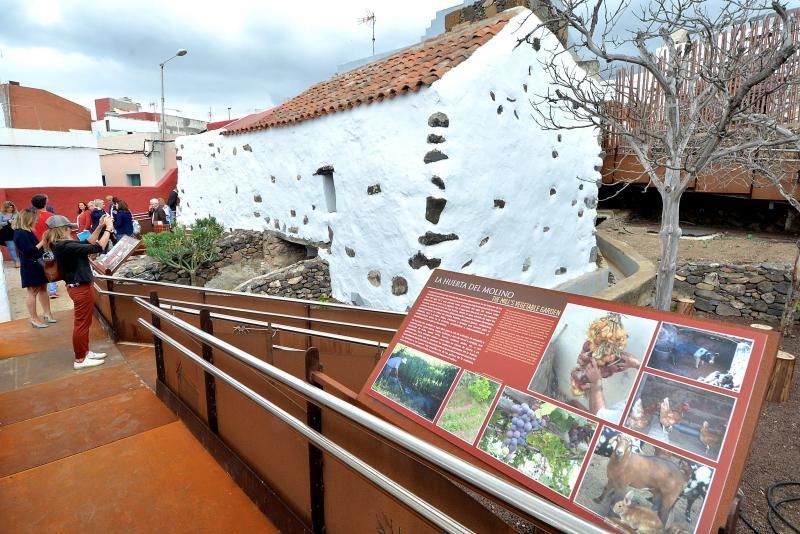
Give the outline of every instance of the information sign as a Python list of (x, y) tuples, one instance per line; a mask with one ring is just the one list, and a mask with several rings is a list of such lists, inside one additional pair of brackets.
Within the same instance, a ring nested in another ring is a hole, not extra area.
[[(723, 525), (735, 493), (777, 349), (777, 336), (753, 329), (436, 269), (361, 393), (391, 407), (386, 416), (409, 418), (539, 494), (588, 519), (629, 532), (679, 528), (692, 532), (711, 532)], [(634, 526), (631, 511), (638, 510), (641, 522)]]
[(107, 272), (113, 273), (134, 251), (141, 241), (130, 236), (126, 235), (120, 238), (107, 254), (99, 256), (94, 262)]

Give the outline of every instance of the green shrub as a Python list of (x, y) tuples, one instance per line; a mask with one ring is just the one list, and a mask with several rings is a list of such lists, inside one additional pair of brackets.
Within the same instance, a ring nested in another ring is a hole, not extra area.
[(197, 220), (191, 227), (178, 226), (171, 232), (149, 233), (143, 236), (143, 241), (146, 247), (147, 255), (155, 258), (167, 265), (188, 272), (191, 280), (191, 285), (196, 285), (197, 272), (204, 265), (216, 260), (215, 242), (222, 235), (223, 227), (212, 217)]

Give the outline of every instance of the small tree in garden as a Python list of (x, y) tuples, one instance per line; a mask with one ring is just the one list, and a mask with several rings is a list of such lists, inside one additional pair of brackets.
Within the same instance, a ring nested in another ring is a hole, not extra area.
[(520, 44), (529, 43), (539, 52), (551, 82), (547, 94), (536, 95), (530, 100), (538, 123), (552, 129), (585, 127), (598, 128), (624, 152), (637, 160), (642, 170), (626, 180), (642, 182), (659, 190), (662, 201), (661, 252), (654, 307), (670, 310), (681, 230), (679, 222), (681, 196), (690, 186), (725, 169), (735, 157), (757, 147), (763, 150), (798, 142), (800, 135), (780, 126), (797, 119), (797, 97), (789, 99), (789, 92), (797, 82), (796, 22), (781, 4), (746, 0), (724, 2), (712, 15), (705, 0), (653, 0), (642, 4), (635, 13), (635, 27), (626, 19), (626, 29), (619, 28), (625, 14), (633, 13), (630, 0), (609, 5), (603, 0), (562, 0), (549, 5), (550, 17), (542, 25), (565, 24), (573, 43), (564, 53), (574, 53), (600, 64), (600, 80), (579, 68), (564, 67), (569, 64), (542, 47), (540, 28), (519, 37)]
[(197, 220), (191, 227), (178, 226), (171, 232), (149, 233), (142, 238), (148, 255), (155, 258), (167, 265), (188, 272), (192, 286), (196, 285), (198, 270), (204, 265), (216, 259), (215, 242), (223, 234), (223, 227), (212, 217)]

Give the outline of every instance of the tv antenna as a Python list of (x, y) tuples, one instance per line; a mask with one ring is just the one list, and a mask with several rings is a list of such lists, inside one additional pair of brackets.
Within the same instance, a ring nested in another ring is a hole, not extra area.
[(365, 16), (358, 19), (359, 24), (371, 24), (372, 34), (372, 55), (375, 56), (375, 27), (376, 17), (374, 12), (368, 9), (367, 8)]

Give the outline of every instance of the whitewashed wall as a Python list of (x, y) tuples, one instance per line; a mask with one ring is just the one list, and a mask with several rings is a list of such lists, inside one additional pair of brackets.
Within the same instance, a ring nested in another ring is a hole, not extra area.
[(0, 322), (11, 321), (11, 316), (5, 277), (4, 272), (4, 267), (2, 259), (0, 257)]
[[(183, 222), (212, 214), (228, 228), (275, 230), (290, 239), (324, 243), (331, 241), (330, 252), (322, 254), (330, 263), (334, 298), (389, 309), (407, 309), (432, 272), (428, 265), (414, 269), (409, 261), (420, 253), (431, 266), (439, 259), (444, 268), (550, 288), (594, 269), (594, 225), (600, 148), (593, 130), (542, 132), (532, 119), (527, 96), (545, 90), (546, 76), (539, 71), (536, 55), (560, 46), (556, 38), (542, 29), (542, 47), (538, 53), (527, 45), (514, 49), (518, 35), (539, 24), (533, 15), (520, 27), (528, 12), (522, 10), (502, 32), (430, 87), (408, 95), (285, 127), (224, 137), (217, 132), (177, 139)], [(312, 174), (325, 165), (333, 166), (337, 201), (337, 213), (327, 213), (322, 177)], [(427, 197), (447, 200), (437, 224), (426, 219)], [(427, 246), (418, 241), (427, 232), (458, 235), (458, 239)], [(435, 113), (447, 114), (449, 127), (430, 127), (428, 120)], [(447, 154), (447, 159), (425, 164), (424, 159), (432, 149)], [(392, 281), (399, 276), (407, 282), (408, 292), (397, 296)], [(429, 133), (445, 137), (438, 145), (428, 142)], [(431, 181), (435, 175), (444, 183), (444, 191)], [(572, 62), (565, 53), (561, 60)]]
[(4, 128), (0, 128), (0, 184), (4, 187), (91, 186), (102, 185), (100, 163), (95, 135), (91, 132), (79, 131), (63, 132)]

